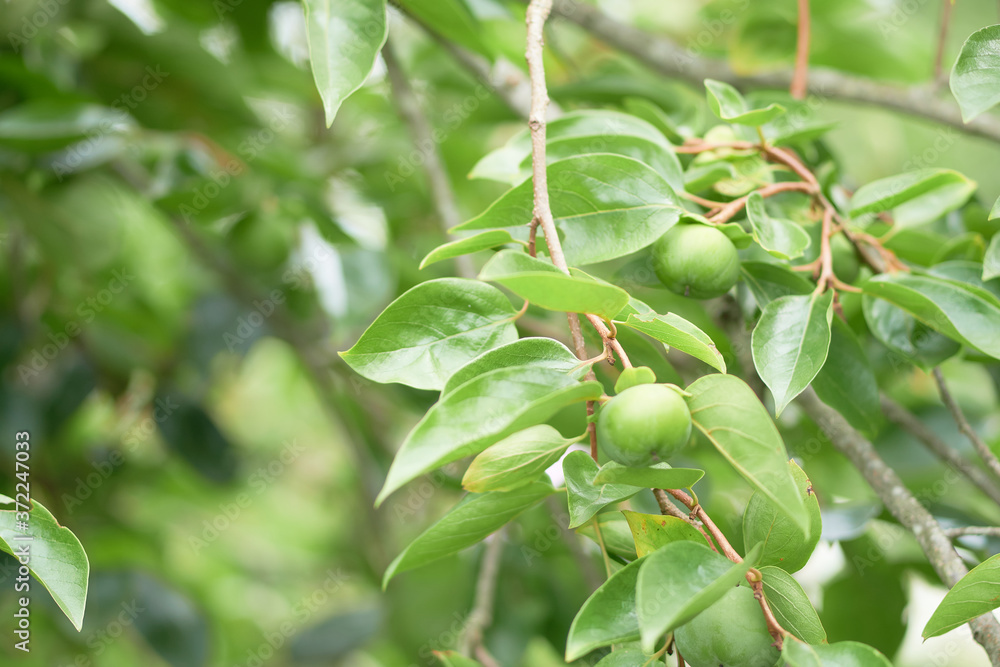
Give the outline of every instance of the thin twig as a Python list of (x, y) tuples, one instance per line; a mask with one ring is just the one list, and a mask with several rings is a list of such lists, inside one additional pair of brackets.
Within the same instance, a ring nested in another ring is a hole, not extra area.
[(503, 549), (505, 528), (494, 533), (486, 542), (477, 579), (474, 605), (467, 618), (464, 632), (458, 644), (459, 652), (465, 655), (480, 655), (483, 648), (484, 632), (492, 622), (501, 557)]
[(1000, 506), (1000, 488), (986, 472), (972, 463), (951, 447), (919, 418), (891, 399), (883, 395), (881, 399), (882, 410), (887, 419), (912, 435), (940, 460), (957, 472), (964, 476), (981, 491)]
[[(794, 191), (810, 193), (816, 191), (812, 184), (795, 181), (784, 181), (771, 184), (755, 191), (765, 198), (781, 193)], [(727, 222), (745, 207), (750, 195), (748, 194), (728, 203), (710, 218), (711, 222), (718, 224)]]
[(966, 526), (968, 527), (948, 528), (944, 529), (944, 533), (950, 538), (956, 538), (966, 536), (981, 536), (1000, 537), (1000, 527), (992, 527)]
[(704, 529), (703, 524), (699, 521), (694, 520), (690, 515), (683, 512), (669, 499), (667, 492), (662, 489), (652, 489), (660, 509), (661, 514), (671, 516), (685, 521), (697, 529), (704, 537), (708, 545), (714, 551), (718, 552), (718, 549)]
[(943, 8), (934, 63), (934, 81), (937, 86), (941, 86), (947, 82), (947, 76), (943, 70), (944, 53), (948, 35), (953, 6), (953, 0), (942, 0)]
[(809, 0), (798, 0), (797, 41), (795, 65), (790, 86), (790, 93), (793, 98), (799, 100), (805, 99), (808, 89), (808, 68), (810, 37), (810, 15)]
[(969, 423), (962, 410), (949, 391), (942, 373), (939, 367), (935, 367), (932, 373), (937, 384), (941, 398), (961, 431), (968, 439), (987, 468), (996, 478), (1000, 480), (1000, 462), (990, 448)]
[[(415, 147), (422, 152), (424, 170), (433, 203), (438, 213), (441, 228), (447, 236), (450, 230), (462, 222), (454, 192), (444, 163), (435, 140), (432, 127), (420, 108), (419, 101), (399, 63), (392, 47), (391, 40), (387, 40), (382, 52), (392, 92), (392, 96), (398, 111), (409, 129)], [(462, 255), (454, 258), (457, 271), (460, 276), (473, 279), (475, 272), (471, 259), (468, 255)]]

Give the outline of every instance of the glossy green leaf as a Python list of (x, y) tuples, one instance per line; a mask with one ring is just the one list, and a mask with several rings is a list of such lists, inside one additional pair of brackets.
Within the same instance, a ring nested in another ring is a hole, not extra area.
[(957, 171), (945, 169), (923, 169), (893, 176), (870, 183), (858, 189), (851, 199), (851, 216), (858, 216), (867, 213), (876, 213), (894, 209), (894, 219), (901, 228), (928, 223), (961, 206), (975, 190), (976, 184)]
[(738, 584), (753, 565), (760, 550), (748, 554), (743, 563), (733, 563), (703, 543), (681, 540), (667, 544), (643, 559), (636, 584), (636, 605), (643, 651), (652, 651), (661, 637), (689, 621), (720, 599), (730, 589)]
[(743, 536), (746, 549), (762, 543), (763, 549), (760, 564), (766, 566), (777, 566), (789, 572), (795, 572), (805, 566), (818, 542), (822, 531), (822, 523), (819, 505), (810, 481), (800, 467), (793, 461), (788, 461), (788, 467), (809, 517), (809, 531), (805, 534), (799, 526), (778, 509), (762, 494), (755, 492), (748, 503), (743, 516)]
[(763, 591), (766, 599), (779, 624), (799, 639), (809, 644), (818, 644), (827, 642), (827, 635), (817, 612), (797, 581), (782, 568), (771, 566), (759, 567), (762, 577)]
[(722, 355), (710, 337), (693, 323), (673, 313), (661, 315), (651, 311), (647, 313), (630, 313), (624, 321), (619, 323), (643, 333), (673, 348), (690, 355), (702, 361), (721, 372), (726, 373), (726, 365)]
[(594, 482), (599, 470), (597, 463), (585, 451), (572, 451), (563, 459), (563, 469), (568, 498), (568, 504), (570, 516), (570, 528), (578, 527), (588, 521), (603, 508), (631, 497), (643, 489), (640, 487), (622, 484), (598, 484)]
[(628, 97), (623, 100), (625, 109), (631, 114), (646, 121), (652, 125), (671, 141), (675, 143), (682, 143), (686, 138), (684, 132), (678, 125), (678, 123), (659, 106), (643, 97)]
[(639, 636), (639, 626), (636, 613), (636, 583), (644, 560), (639, 559), (615, 573), (585, 601), (572, 623), (568, 635), (565, 655), (567, 662), (571, 662), (598, 648), (613, 644), (636, 640)]
[[(607, 154), (592, 154), (561, 160), (548, 165), (548, 175), (551, 206), (567, 262), (572, 265), (585, 265), (628, 255), (653, 243), (676, 223), (681, 213), (679, 201), (668, 183), (651, 168), (631, 158)], [(532, 219), (533, 201), (532, 182), (528, 179), (507, 192), (481, 215), (458, 226), (455, 230), (525, 227)]]
[(881, 653), (872, 647), (856, 642), (847, 641), (824, 645), (809, 645), (792, 638), (787, 638), (782, 653), (782, 658), (791, 667), (891, 667), (892, 663)]
[(399, 0), (399, 3), (405, 11), (423, 25), (449, 41), (491, 58), (494, 51), (482, 37), (485, 32), (483, 27), (467, 6), (465, 0)]
[(306, 17), (307, 38), (314, 79), (323, 102), (327, 127), (331, 126), (343, 101), (363, 85), (374, 65), (388, 34), (386, 0), (303, 0)]
[(517, 340), (517, 333), (514, 323), (516, 312), (507, 297), (498, 289), (479, 281), (453, 278), (446, 278), (418, 284), (393, 301), (368, 328), (353, 347), (341, 355), (351, 368), (366, 378), (381, 383), (398, 382), (422, 389), (441, 389), (450, 375), (459, 368), (486, 350)]
[(643, 667), (661, 667), (665, 664), (660, 660), (654, 660), (639, 649), (631, 648), (617, 650), (604, 658), (594, 666), (597, 667), (635, 667), (640, 664)]
[(608, 319), (614, 317), (628, 302), (628, 293), (613, 285), (591, 278), (584, 273), (575, 271), (567, 275), (550, 263), (515, 250), (504, 250), (493, 256), (483, 268), (479, 276), (480, 280), (496, 282), (537, 306), (558, 311), (596, 314)]
[(974, 568), (957, 582), (947, 593), (923, 629), (922, 637), (927, 638), (939, 636), (977, 617), (1000, 607), (1000, 553), (989, 558)]
[(444, 516), (415, 539), (394, 559), (385, 572), (382, 583), (384, 588), (395, 575), (421, 566), (475, 544), (499, 529), (518, 515), (554, 493), (552, 486), (547, 482), (534, 482), (511, 491), (495, 491), (479, 494), (468, 494)]
[(487, 372), (503, 368), (519, 366), (531, 366), (556, 370), (568, 373), (576, 371), (575, 377), (583, 377), (587, 367), (582, 367), (580, 361), (564, 344), (551, 338), (539, 337), (526, 337), (492, 349), (478, 356), (460, 368), (449, 378), (442, 390), (442, 396), (452, 391), (470, 380)]
[(967, 123), (1000, 102), (1000, 25), (990, 25), (975, 32), (965, 41), (951, 72), (949, 82), (951, 90), (961, 109), (963, 121)]
[[(9, 507), (0, 511), (0, 549), (27, 564), (30, 573), (48, 591), (58, 606), (78, 631), (82, 629), (87, 599), (90, 564), (82, 544), (70, 530), (60, 525), (52, 514), (37, 501), (32, 501), (26, 519), (16, 508), (15, 499), (0, 493), (0, 504)], [(19, 526), (19, 521), (26, 521), (27, 529)], [(13, 578), (10, 585), (13, 591)]]
[(801, 256), (810, 244), (809, 234), (799, 225), (790, 220), (770, 216), (767, 211), (762, 196), (755, 191), (749, 197), (746, 203), (746, 211), (753, 230), (753, 237), (756, 242), (773, 256), (783, 259), (793, 259)]
[(864, 294), (862, 301), (862, 308), (865, 321), (871, 334), (890, 350), (903, 359), (928, 370), (961, 351), (961, 345), (950, 338), (928, 327), (901, 309), (886, 301)]
[(991, 280), (1000, 276), (1000, 234), (995, 234), (991, 239), (986, 251), (983, 263), (983, 267), (981, 277), (983, 281)]
[(688, 403), (694, 424), (746, 480), (805, 531), (809, 531), (809, 518), (798, 489), (788, 469), (787, 463), (789, 459), (778, 431), (766, 409), (748, 385), (738, 378), (729, 375), (713, 374), (701, 378), (687, 387), (690, 396)]
[(707, 93), (708, 104), (713, 113), (721, 119), (728, 122), (752, 126), (762, 126), (785, 112), (785, 108), (778, 104), (773, 103), (764, 108), (752, 109), (745, 98), (731, 85), (723, 82), (710, 79), (706, 79), (704, 83)]
[(441, 245), (430, 252), (421, 262), (419, 268), (422, 269), (432, 264), (448, 259), (511, 243), (520, 242), (514, 240), (506, 230), (488, 230), (483, 232), (464, 238)]
[(573, 439), (564, 439), (557, 430), (547, 425), (538, 425), (511, 435), (483, 451), (472, 461), (463, 478), (462, 484), (465, 489), (476, 493), (511, 490), (540, 478), (550, 466), (556, 463), (570, 445), (582, 439), (582, 435)]
[[(617, 152), (603, 149), (601, 143), (621, 137), (638, 138), (669, 149), (670, 145), (656, 128), (641, 118), (617, 111), (594, 109), (572, 111), (548, 122), (546, 133), (548, 145), (573, 139), (584, 140), (590, 143), (585, 154)], [(524, 179), (528, 174), (525, 165), (530, 163), (532, 148), (529, 128), (526, 127), (517, 133), (502, 147), (486, 155), (475, 165), (470, 174), (469, 178), (485, 178), (514, 184)]]
[(913, 271), (918, 274), (927, 274), (948, 280), (965, 284), (973, 288), (975, 292), (987, 299), (997, 299), (1000, 303), (1000, 281), (993, 279), (982, 280), (985, 272), (985, 266), (981, 262), (965, 260), (950, 260), (936, 264), (925, 271), (919, 268)]
[(622, 513), (628, 523), (634, 543), (636, 553), (639, 557), (648, 555), (672, 542), (683, 540), (706, 544), (705, 537), (689, 523), (677, 517), (647, 514), (624, 510)]
[(758, 306), (762, 309), (770, 302), (784, 296), (808, 294), (814, 289), (814, 285), (800, 274), (792, 271), (781, 265), (768, 263), (747, 261), (741, 263), (741, 277), (753, 296)]
[(967, 345), (995, 358), (1000, 358), (1000, 339), (995, 335), (1000, 328), (1000, 307), (992, 300), (978, 293), (971, 287), (929, 276), (920, 276), (902, 272), (891, 274), (879, 274), (866, 281), (862, 286), (866, 294), (881, 298), (901, 308), (929, 327), (963, 344)]
[[(602, 541), (609, 554), (620, 557), (627, 561), (633, 561), (638, 557), (634, 540), (628, 523), (624, 517), (617, 513), (611, 512), (606, 512), (596, 516), (590, 521), (577, 528), (576, 532), (589, 538), (598, 546)], [(599, 540), (594, 525), (596, 520), (599, 524), (601, 537)]]
[(696, 469), (682, 468), (675, 468), (664, 462), (655, 463), (642, 467), (626, 466), (610, 460), (602, 467), (594, 480), (594, 484), (627, 484), (640, 487), (664, 489), (682, 489), (691, 487), (704, 476), (704, 471)]
[(656, 374), (648, 367), (642, 366), (623, 369), (615, 384), (615, 393), (618, 394), (631, 387), (643, 384), (651, 384), (656, 382)]
[(432, 407), (410, 432), (397, 453), (389, 470), (386, 481), (376, 500), (376, 507), (389, 495), (414, 478), (450, 462), (477, 453), (513, 433), (543, 422), (567, 405), (598, 398), (603, 390), (598, 382), (579, 382), (568, 374), (552, 369), (529, 366), (499, 368), (478, 376), (445, 395)]
[(752, 354), (755, 366), (761, 378), (771, 391), (774, 398), (776, 415), (780, 415), (789, 402), (806, 388), (821, 369), (826, 361), (830, 344), (833, 293), (829, 291), (822, 294), (792, 295), (778, 298), (765, 306), (751, 337)]
[(844, 416), (852, 426), (871, 438), (877, 433), (883, 421), (879, 399), (879, 391), (875, 375), (867, 356), (858, 339), (848, 325), (840, 317), (835, 317), (832, 322), (829, 352), (824, 366), (812, 381), (812, 386), (821, 400)]

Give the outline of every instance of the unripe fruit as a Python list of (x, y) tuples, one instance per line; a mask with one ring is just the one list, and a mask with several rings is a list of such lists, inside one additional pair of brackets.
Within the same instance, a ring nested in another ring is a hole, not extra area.
[(779, 661), (780, 653), (772, 644), (774, 640), (769, 633), (760, 607), (752, 590), (743, 585), (732, 589), (721, 599), (685, 625), (675, 631), (675, 638), (679, 652), (690, 667), (772, 667)]
[(655, 272), (662, 283), (673, 292), (699, 299), (713, 298), (723, 295), (734, 285), (739, 277), (739, 258), (735, 246), (722, 232), (711, 226), (696, 223), (675, 225), (655, 243), (652, 249)]
[(662, 384), (644, 384), (628, 388), (609, 401), (602, 409), (597, 422), (597, 434), (600, 447), (611, 459), (624, 465), (639, 466), (668, 459), (687, 443), (691, 433), (692, 425), (690, 412), (684, 400), (676, 391)]

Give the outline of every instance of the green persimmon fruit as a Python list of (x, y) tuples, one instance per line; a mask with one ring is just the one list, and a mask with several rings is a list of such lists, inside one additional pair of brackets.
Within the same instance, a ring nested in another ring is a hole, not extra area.
[(676, 224), (654, 244), (652, 251), (655, 272), (662, 283), (673, 292), (698, 299), (714, 298), (725, 294), (736, 282), (739, 277), (739, 258), (736, 248), (724, 233), (713, 227), (703, 224)]
[(751, 589), (745, 586), (738, 586), (729, 591), (717, 602), (675, 631), (675, 638), (678, 649), (689, 667), (772, 667), (779, 661), (780, 653), (772, 644), (774, 640), (769, 633), (760, 607)]
[(837, 234), (831, 238), (831, 242), (830, 247), (834, 271), (838, 278), (847, 283), (851, 283), (859, 276), (860, 264), (853, 246), (850, 241), (841, 234)]
[(602, 408), (597, 423), (598, 446), (613, 460), (623, 465), (638, 466), (668, 459), (689, 441), (692, 428), (691, 415), (686, 403), (679, 393), (664, 384), (643, 384), (628, 388), (613, 398)]

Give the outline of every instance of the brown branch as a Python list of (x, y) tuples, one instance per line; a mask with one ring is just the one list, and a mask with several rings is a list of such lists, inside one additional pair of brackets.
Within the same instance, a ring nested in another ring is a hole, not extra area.
[[(795, 181), (785, 181), (771, 184), (755, 191), (765, 198), (781, 193), (794, 191), (810, 193), (815, 192), (815, 188), (812, 184)], [(745, 207), (750, 195), (748, 194), (728, 203), (709, 219), (714, 223), (719, 224), (725, 223)]]
[[(879, 456), (871, 442), (854, 429), (837, 411), (825, 405), (810, 387), (797, 398), (797, 402), (826, 435), (835, 448), (847, 457), (876, 493), (886, 507), (900, 523), (912, 533), (940, 578), (950, 588), (969, 571), (938, 522), (906, 487), (895, 471)], [(974, 638), (986, 651), (993, 666), (1000, 666), (1000, 623), (989, 613), (969, 622)]]
[(798, 0), (797, 43), (795, 65), (790, 86), (790, 93), (793, 98), (799, 100), (805, 99), (808, 89), (808, 68), (810, 37), (810, 15), (809, 0)]
[(990, 448), (969, 423), (962, 410), (949, 391), (942, 373), (939, 367), (935, 367), (932, 372), (938, 387), (941, 398), (960, 430), (968, 439), (987, 468), (996, 478), (1000, 480), (1000, 462)]
[(670, 500), (666, 491), (662, 489), (652, 489), (659, 506), (661, 514), (670, 516), (681, 519), (693, 526), (702, 534), (710, 548), (718, 553), (718, 549), (704, 529), (703, 524), (693, 519), (690, 515), (683, 512)]
[(881, 399), (882, 410), (887, 419), (912, 435), (933, 454), (951, 468), (965, 477), (994, 502), (1000, 505), (1000, 490), (993, 479), (984, 471), (969, 461), (950, 446), (916, 416), (891, 399), (883, 395)]
[(475, 655), (485, 667), (498, 667), (498, 663), (490, 656), (483, 643), (484, 632), (492, 622), (500, 563), (503, 548), (505, 531), (502, 527), (486, 543), (477, 580), (474, 605), (466, 620), (465, 630), (458, 644), (459, 652), (465, 655)]
[[(390, 41), (387, 41), (381, 51), (385, 63), (394, 101), (398, 112), (406, 124), (416, 147), (423, 153), (423, 167), (432, 200), (439, 216), (439, 221), (443, 231), (448, 235), (448, 231), (462, 222), (455, 197), (444, 162), (439, 152), (432, 127), (420, 108), (419, 102), (396, 57)], [(470, 279), (476, 275), (471, 259), (467, 254), (454, 258), (457, 271), (460, 276)]]
[(940, 86), (947, 82), (948, 75), (944, 72), (943, 67), (944, 54), (953, 6), (953, 0), (942, 0), (943, 6), (934, 64), (934, 80), (936, 85)]
[[(710, 78), (730, 83), (738, 88), (789, 89), (793, 74), (790, 70), (783, 70), (743, 76), (735, 74), (725, 60), (700, 57), (666, 38), (636, 28), (615, 19), (590, 4), (573, 0), (561, 0), (555, 9), (555, 13), (664, 75), (689, 81), (700, 88), (705, 80)], [(952, 126), (966, 133), (1000, 141), (1000, 118), (985, 113), (967, 124), (963, 123), (960, 111), (954, 100), (938, 97), (932, 87), (902, 88), (828, 70), (812, 70), (809, 77), (808, 91), (821, 99), (835, 99), (890, 109), (918, 118)]]
[(950, 538), (956, 538), (966, 536), (981, 536), (1000, 537), (1000, 527), (988, 527), (968, 526), (966, 527), (950, 528), (944, 529), (944, 533)]

